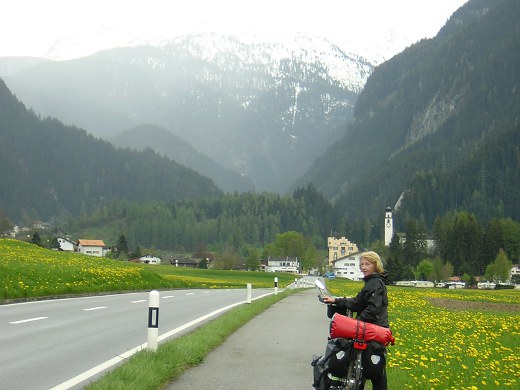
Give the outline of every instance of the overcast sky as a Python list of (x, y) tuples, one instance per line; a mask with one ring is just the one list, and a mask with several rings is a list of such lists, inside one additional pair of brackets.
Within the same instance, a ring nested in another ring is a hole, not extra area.
[[(110, 42), (122, 42), (134, 39), (158, 36), (174, 36), (194, 32), (221, 32), (237, 34), (243, 31), (257, 31), (262, 34), (303, 33), (326, 38), (347, 51), (357, 52), (361, 50), (368, 52), (390, 39), (396, 42), (396, 47), (388, 48), (392, 55), (422, 38), (434, 36), (454, 11), (468, 0), (253, 0), (48, 0), (47, 0), (3, 0), (0, 9), (2, 14), (0, 56), (45, 56), (56, 41), (70, 36), (77, 38), (77, 52), (95, 51), (98, 44), (101, 50)], [(68, 56), (62, 52), (62, 58)]]

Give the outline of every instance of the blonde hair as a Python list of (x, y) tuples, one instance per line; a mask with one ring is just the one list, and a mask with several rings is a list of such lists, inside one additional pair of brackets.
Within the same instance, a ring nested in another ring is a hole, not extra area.
[(384, 269), (380, 257), (376, 252), (372, 251), (362, 252), (360, 259), (364, 259), (375, 265), (376, 271), (378, 273), (383, 273)]

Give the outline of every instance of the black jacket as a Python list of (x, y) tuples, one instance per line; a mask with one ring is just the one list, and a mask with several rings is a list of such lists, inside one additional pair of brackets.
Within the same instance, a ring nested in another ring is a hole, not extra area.
[(336, 298), (335, 304), (339, 313), (345, 313), (347, 309), (357, 313), (356, 318), (362, 321), (375, 324), (384, 327), (389, 328), (388, 311), (388, 299), (386, 286), (389, 282), (385, 274), (375, 273), (364, 278), (365, 284), (361, 291), (357, 294), (355, 298)]

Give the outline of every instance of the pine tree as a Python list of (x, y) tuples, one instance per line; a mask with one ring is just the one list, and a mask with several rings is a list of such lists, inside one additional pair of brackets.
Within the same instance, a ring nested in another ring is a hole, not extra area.
[(32, 237), (31, 242), (36, 245), (41, 246), (42, 246), (42, 241), (40, 236), (38, 232), (35, 232)]
[(57, 237), (53, 237), (52, 241), (51, 242), (50, 248), (52, 249), (59, 250), (61, 248)]
[(119, 258), (122, 254), (127, 255), (128, 255), (128, 247), (125, 235), (123, 234), (121, 234), (118, 239), (116, 246), (117, 258)]
[(385, 264), (385, 271), (388, 272), (390, 279), (394, 281), (403, 280), (403, 248), (400, 242), (400, 240), (397, 234), (394, 234), (391, 241), (390, 246), (389, 244), (390, 255)]

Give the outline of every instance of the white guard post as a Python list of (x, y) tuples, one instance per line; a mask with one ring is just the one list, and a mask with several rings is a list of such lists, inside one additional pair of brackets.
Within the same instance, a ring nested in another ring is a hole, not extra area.
[(149, 293), (149, 301), (148, 324), (148, 332), (147, 349), (154, 352), (157, 350), (158, 342), (159, 313), (159, 291), (154, 290)]
[(247, 288), (246, 303), (249, 304), (251, 303), (252, 299), (252, 285), (251, 283), (247, 283)]
[(274, 292), (276, 296), (278, 292), (278, 277), (275, 277), (274, 280)]

